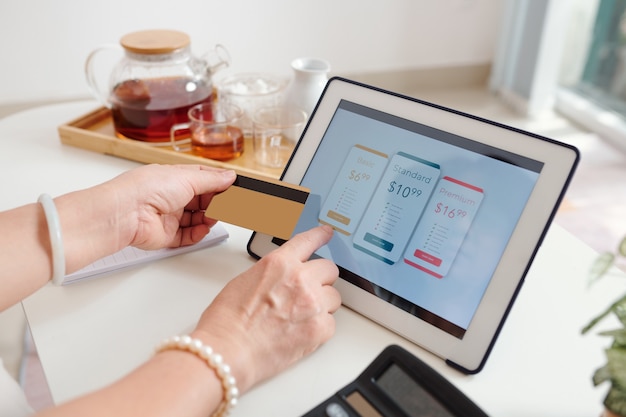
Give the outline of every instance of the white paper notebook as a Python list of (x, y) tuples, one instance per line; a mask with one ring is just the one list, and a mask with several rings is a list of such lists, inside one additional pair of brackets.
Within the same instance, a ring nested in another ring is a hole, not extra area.
[(132, 247), (128, 247), (116, 253), (101, 259), (73, 273), (66, 275), (62, 285), (70, 284), (79, 281), (92, 278), (115, 271), (160, 259), (209, 247), (214, 245), (228, 238), (228, 233), (221, 223), (217, 223), (203, 240), (194, 245), (181, 247), (147, 251)]

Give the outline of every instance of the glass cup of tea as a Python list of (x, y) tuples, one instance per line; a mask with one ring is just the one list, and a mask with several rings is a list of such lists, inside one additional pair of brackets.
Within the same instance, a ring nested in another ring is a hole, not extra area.
[[(242, 131), (238, 124), (243, 116), (243, 111), (237, 106), (228, 103), (214, 102), (198, 104), (189, 109), (188, 114), (189, 122), (176, 124), (171, 127), (170, 134), (171, 145), (175, 151), (190, 151), (195, 155), (214, 160), (225, 161), (233, 159), (242, 155), (244, 150), (244, 139)], [(190, 135), (189, 139), (180, 140), (180, 136), (177, 132), (188, 129)]]
[(280, 168), (284, 167), (291, 156), (306, 124), (307, 116), (303, 110), (293, 107), (277, 106), (275, 107), (267, 107), (259, 109), (254, 113), (252, 118), (253, 124), (253, 141), (255, 161), (263, 167)]

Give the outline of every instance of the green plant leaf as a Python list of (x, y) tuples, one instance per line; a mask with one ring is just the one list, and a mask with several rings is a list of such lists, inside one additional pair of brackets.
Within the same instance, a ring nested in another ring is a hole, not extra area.
[(584, 334), (586, 333), (605, 317), (616, 310), (620, 305), (624, 305), (626, 302), (626, 294), (619, 299), (610, 305), (610, 306), (597, 316), (592, 319), (582, 330), (581, 333)]
[(593, 284), (596, 281), (605, 275), (614, 263), (615, 261), (615, 255), (610, 252), (604, 252), (599, 255), (594, 261), (591, 266), (588, 276), (589, 281), (589, 285)]
[[(609, 381), (611, 386), (604, 402), (605, 408), (618, 415), (626, 417), (626, 295), (613, 303), (600, 314), (591, 320), (582, 330), (583, 334), (587, 332), (608, 315), (613, 312), (623, 326), (617, 329), (600, 332), (599, 335), (613, 337), (612, 347), (605, 350), (607, 360), (606, 364), (594, 372), (593, 379), (594, 386)], [(596, 258), (589, 271), (589, 286), (604, 276), (614, 264), (618, 255), (626, 258), (626, 236), (620, 241), (616, 253), (604, 252)]]
[(611, 387), (604, 401), (605, 407), (614, 413), (621, 416), (626, 416), (626, 392), (623, 390), (616, 387)]
[(594, 373), (592, 379), (593, 383), (595, 386), (599, 385), (604, 382), (609, 381), (610, 381), (611, 377), (609, 368), (608, 364), (605, 364), (605, 365), (597, 369)]
[(621, 256), (626, 257), (626, 236), (624, 236), (624, 237), (621, 241), (618, 246), (618, 252)]
[(626, 396), (626, 348), (612, 347), (605, 351), (607, 358), (607, 363), (609, 370), (611, 381), (613, 387), (618, 387), (625, 391), (624, 395)]
[(617, 303), (614, 308), (613, 312), (617, 317), (622, 325), (626, 325), (626, 300), (625, 302)]
[(612, 347), (617, 348), (626, 348), (626, 329), (622, 328), (618, 329), (600, 332), (599, 335), (604, 336), (613, 337), (614, 341), (613, 342)]
[(607, 358), (607, 364), (603, 367), (597, 370), (594, 374), (593, 381), (597, 385), (610, 379), (611, 385), (610, 390), (605, 398), (604, 403), (605, 407), (617, 415), (626, 415), (626, 349), (620, 348), (610, 348), (605, 351)]

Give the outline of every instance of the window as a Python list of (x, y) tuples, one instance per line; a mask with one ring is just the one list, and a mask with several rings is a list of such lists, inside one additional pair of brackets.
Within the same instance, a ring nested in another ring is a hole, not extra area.
[(626, 0), (506, 0), (499, 43), (494, 59), (489, 89), (498, 93), (504, 100), (526, 115), (532, 116), (554, 107), (562, 114), (613, 143), (626, 151)]
[(570, 27), (565, 46), (560, 76), (556, 107), (562, 113), (580, 123), (587, 128), (598, 133), (622, 149), (626, 149), (626, 0), (577, 0), (572, 8)]
[(601, 0), (594, 21), (595, 21), (590, 41), (590, 45), (579, 82), (570, 88), (574, 91), (600, 106), (618, 113), (622, 116), (626, 116), (626, 0)]

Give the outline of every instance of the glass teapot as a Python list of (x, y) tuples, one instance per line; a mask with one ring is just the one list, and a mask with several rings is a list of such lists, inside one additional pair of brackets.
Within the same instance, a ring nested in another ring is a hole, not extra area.
[[(106, 107), (110, 108), (116, 135), (121, 138), (127, 138), (150, 142), (170, 142), (170, 128), (175, 124), (187, 122), (187, 111), (196, 104), (213, 101), (215, 94), (211, 75), (230, 64), (230, 58), (225, 48), (219, 45), (198, 59), (191, 54), (189, 36), (182, 32), (171, 30), (146, 30), (127, 34), (121, 38), (120, 45), (100, 47), (91, 52), (85, 63), (85, 74), (91, 91)], [(119, 49), (121, 45), (125, 55), (110, 72), (108, 89), (105, 91), (97, 84), (95, 57), (105, 50), (114, 48)], [(188, 132), (179, 132), (180, 137), (188, 135)]]

